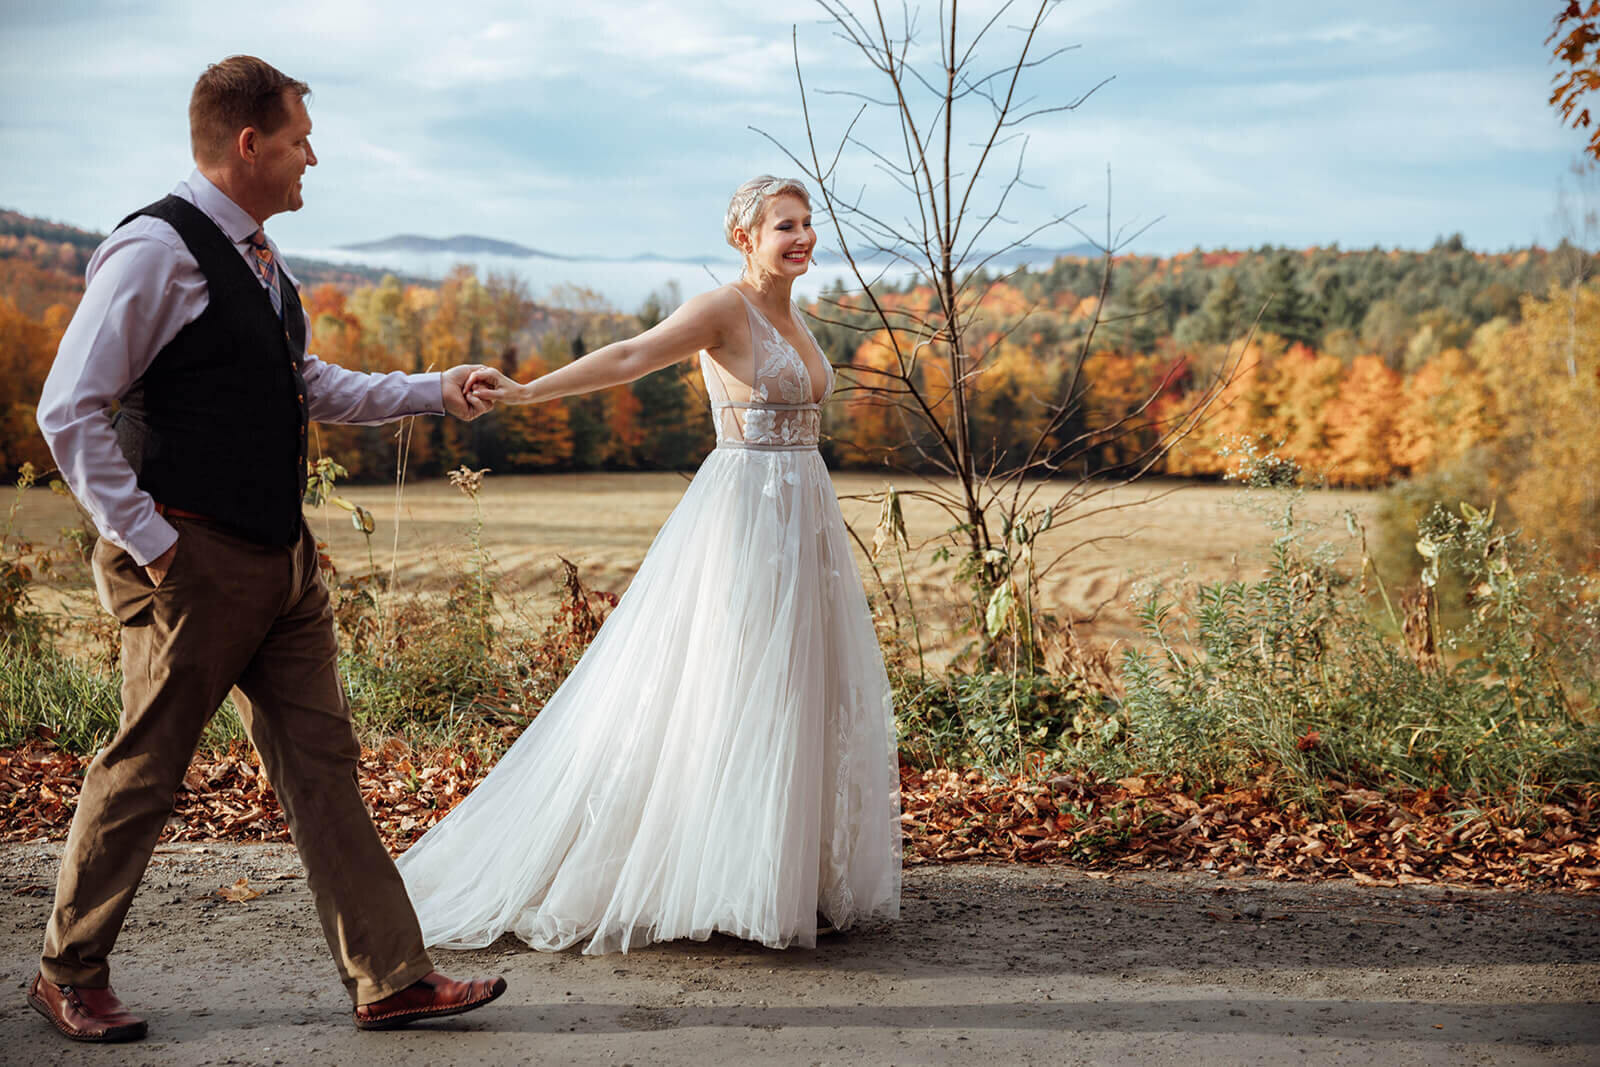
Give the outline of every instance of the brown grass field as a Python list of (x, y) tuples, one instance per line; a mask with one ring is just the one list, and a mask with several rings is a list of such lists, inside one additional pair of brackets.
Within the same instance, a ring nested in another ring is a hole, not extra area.
[[(1038, 556), (1041, 567), (1065, 553), (1042, 581), (1042, 607), (1073, 620), (1082, 636), (1106, 645), (1137, 637), (1130, 593), (1149, 580), (1205, 581), (1256, 574), (1274, 534), (1265, 521), (1270, 505), (1235, 487), (1152, 481), (1134, 487), (1109, 489), (1041, 538)], [(538, 619), (555, 601), (559, 556), (571, 560), (591, 587), (620, 592), (625, 588), (657, 530), (683, 493), (689, 477), (673, 473), (621, 473), (497, 476), (489, 474), (483, 486), (484, 539), (503, 576), (499, 588), (501, 609)], [(392, 573), (396, 592), (437, 592), (448, 586), (469, 562), (472, 501), (445, 480), (408, 483), (398, 498), (393, 486), (340, 486), (339, 495), (370, 510), (377, 521), (371, 556), (380, 571)], [(907, 499), (903, 507), (913, 547), (905, 562), (932, 661), (947, 660), (963, 640), (954, 630), (958, 606), (954, 561), (934, 562), (931, 557), (951, 523), (929, 503)], [(369, 568), (367, 546), (345, 512), (331, 506), (307, 512), (314, 530), (328, 543), (341, 575), (362, 574)], [(878, 504), (854, 498), (880, 492), (892, 479), (880, 474), (845, 472), (834, 475), (846, 520), (869, 546), (878, 514)], [(54, 543), (58, 529), (76, 520), (70, 502), (41, 488), (28, 493), (17, 516), (19, 530), (40, 543)], [(1320, 491), (1308, 495), (1298, 512), (1342, 540), (1345, 510), (1369, 519), (1376, 498), (1364, 492)], [(39, 598), (40, 604), (73, 613), (94, 610), (85, 570), (70, 567), (55, 590)], [(879, 563), (885, 580), (898, 585), (896, 563), (888, 553)], [(863, 555), (861, 568), (870, 593), (880, 592)], [(918, 487), (916, 478), (892, 478), (901, 490)]]

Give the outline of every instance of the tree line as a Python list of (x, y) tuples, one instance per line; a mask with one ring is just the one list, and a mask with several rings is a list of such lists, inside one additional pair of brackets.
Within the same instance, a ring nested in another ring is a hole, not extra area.
[[(1599, 518), (1584, 479), (1567, 476), (1590, 448), (1600, 337), (1595, 257), (1570, 245), (1489, 254), (1468, 250), (1457, 235), (1422, 251), (1260, 248), (1118, 259), (1104, 307), (1098, 307), (1099, 262), (1072, 258), (988, 278), (971, 316), (983, 341), (972, 440), (996, 463), (1031, 439), (1053, 403), (1069, 402), (1075, 414), (1056, 431), (1059, 439), (1094, 443), (1076, 459), (1088, 474), (1115, 472), (1142, 453), (1169, 413), (1231, 358), (1243, 357), (1210, 419), (1166, 458), (1164, 473), (1197, 477), (1220, 476), (1240, 443), (1275, 451), (1331, 485), (1375, 488), (1417, 478), (1463, 478), (1524, 516), (1566, 527), (1573, 552), (1584, 540), (1580, 523)], [(441, 369), (462, 361), (491, 363), (523, 381), (660, 320), (678, 303), (675, 289), (654, 295), (633, 312), (618, 311), (593, 292), (563, 286), (537, 302), (519, 279), (460, 268), (434, 284), (385, 276), (376, 283), (304, 270), (314, 351), (334, 363), (370, 371)], [(393, 427), (318, 426), (316, 444), (359, 478), (390, 478), (402, 459), (410, 475), (430, 476), (463, 464), (504, 472), (692, 468), (715, 442), (697, 366), (688, 362), (617, 389), (537, 407), (506, 409), (469, 424), (423, 419), (403, 438)], [(0, 212), (0, 468), (50, 464), (32, 419), (40, 388), (82, 287), (81, 272), (97, 236)], [(837, 467), (922, 466), (920, 442), (891, 402), (851, 387), (852, 371), (887, 359), (887, 337), (863, 329), (868, 316), (858, 297), (834, 287), (806, 310), (823, 348), (844, 371), (838, 401), (825, 412), (825, 456)], [(1092, 358), (1074, 397), (1066, 397), (1068, 356), (1097, 319)], [(928, 289), (909, 283), (880, 297), (910, 312), (931, 298)]]

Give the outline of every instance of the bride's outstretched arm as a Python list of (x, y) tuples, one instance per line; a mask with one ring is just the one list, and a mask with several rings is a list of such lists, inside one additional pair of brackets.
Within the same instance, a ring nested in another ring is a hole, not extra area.
[(639, 335), (604, 346), (530, 382), (521, 384), (490, 368), (477, 370), (467, 384), (466, 391), (479, 399), (496, 403), (529, 404), (592, 392), (626, 383), (723, 343), (731, 312), (743, 313), (738, 295), (727, 290), (713, 290), (690, 299), (657, 325)]

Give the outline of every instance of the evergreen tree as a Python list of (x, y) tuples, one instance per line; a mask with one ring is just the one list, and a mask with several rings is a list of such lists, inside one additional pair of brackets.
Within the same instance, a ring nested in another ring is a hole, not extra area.
[(1250, 324), (1244, 292), (1235, 271), (1230, 270), (1224, 273), (1206, 296), (1199, 311), (1182, 322), (1176, 338), (1180, 343), (1192, 345), (1197, 344), (1223, 343), (1242, 334)]
[(1262, 314), (1260, 328), (1292, 342), (1311, 344), (1317, 340), (1321, 332), (1311, 301), (1299, 283), (1292, 253), (1284, 252), (1276, 255), (1270, 262), (1263, 285), (1263, 296), (1268, 302)]
[[(568, 412), (568, 428), (571, 440), (571, 465), (576, 469), (592, 470), (603, 466), (610, 452), (609, 444), (610, 432), (606, 418), (606, 402), (603, 393), (592, 393), (566, 398), (564, 402)], [(573, 361), (587, 353), (586, 345), (581, 333), (572, 338), (568, 345), (562, 345), (559, 338), (553, 336), (540, 353), (554, 366), (562, 355)]]
[(702, 458), (698, 448), (704, 436), (689, 422), (695, 415), (694, 398), (684, 376), (684, 363), (663, 368), (632, 383), (631, 389), (639, 405), (638, 424), (643, 436), (639, 451), (646, 468), (680, 470), (693, 466)]

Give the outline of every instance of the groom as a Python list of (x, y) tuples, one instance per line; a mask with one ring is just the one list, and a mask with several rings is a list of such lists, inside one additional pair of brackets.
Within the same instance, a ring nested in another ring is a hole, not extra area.
[(83, 298), (63, 338), (38, 407), (38, 421), (58, 466), (102, 533), (92, 559), (98, 597), (121, 623), (123, 685), (120, 730), (88, 768), (64, 853), (38, 974), (29, 987), (29, 1002), (68, 1038), (90, 1042), (143, 1038), (147, 1023), (127, 1011), (110, 988), (108, 958), (202, 730), (229, 690), (287, 817), (330, 949), (354, 1004), (356, 1027), (378, 1030), (477, 1008), (504, 992), (504, 979), (456, 982), (433, 971), (406, 890), (365, 809), (355, 776), (359, 751), (340, 679), (329, 598), (301, 510), (309, 420), (375, 424), (418, 413), (474, 418), (488, 407), (462, 391), (472, 365), (433, 374), (360, 374), (306, 354), (308, 325), (296, 284), (261, 227), (268, 217), (302, 207), (302, 173), (315, 163), (304, 85), (254, 57), (234, 56), (209, 67), (194, 85), (189, 112), (195, 170), (170, 195), (127, 218), (93, 254)]

